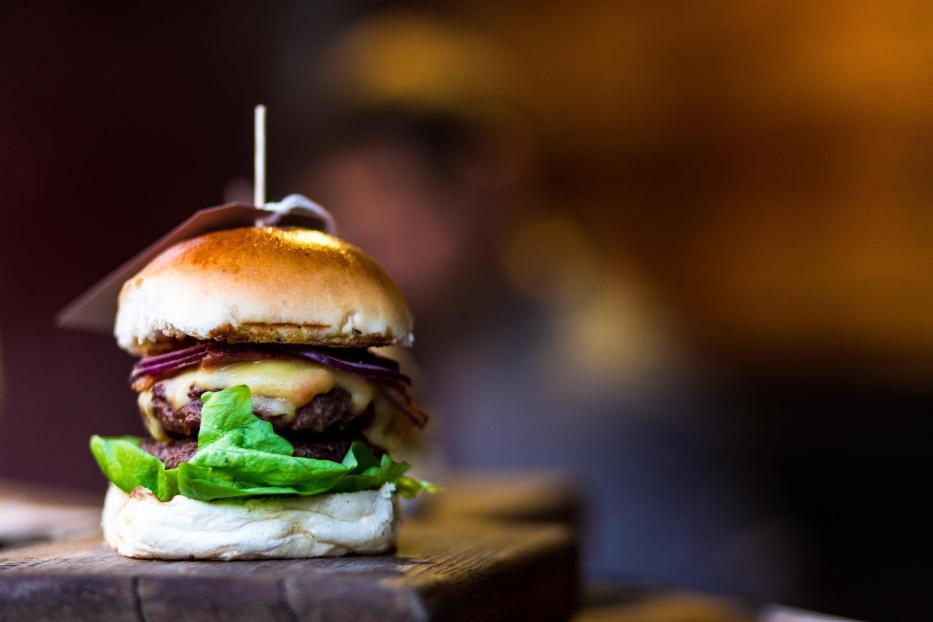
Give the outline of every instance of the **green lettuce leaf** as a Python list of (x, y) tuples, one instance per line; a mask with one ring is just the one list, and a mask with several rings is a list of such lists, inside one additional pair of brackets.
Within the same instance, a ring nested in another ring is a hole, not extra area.
[(177, 469), (167, 469), (159, 459), (140, 448), (141, 438), (129, 436), (105, 438), (94, 434), (90, 441), (90, 449), (99, 467), (108, 479), (125, 492), (129, 493), (139, 485), (151, 490), (161, 501), (167, 501), (178, 493)]
[(290, 456), (293, 452), (293, 447), (286, 439), (274, 433), (271, 423), (258, 418), (253, 414), (250, 391), (246, 385), (239, 385), (217, 392), (205, 393), (202, 397), (203, 405), (198, 441), (198, 450), (210, 448), (237, 447)]
[(159, 460), (139, 448), (140, 440), (132, 437), (103, 438), (95, 436), (91, 443), (93, 453), (104, 474), (120, 488), (128, 492), (139, 485), (149, 488), (163, 501), (179, 493), (190, 498), (206, 500), (272, 495), (296, 495), (307, 496), (330, 492), (349, 492), (376, 489), (388, 482), (395, 483), (400, 494), (410, 498), (421, 492), (437, 492), (438, 488), (429, 483), (404, 476), (409, 467), (408, 463), (394, 461), (386, 455), (378, 460), (364, 443), (354, 442), (341, 462), (296, 457), (291, 443), (275, 433), (270, 423), (253, 415), (249, 389), (243, 384), (215, 393), (204, 393), (197, 452), (190, 461), (180, 464), (177, 469), (167, 470)]

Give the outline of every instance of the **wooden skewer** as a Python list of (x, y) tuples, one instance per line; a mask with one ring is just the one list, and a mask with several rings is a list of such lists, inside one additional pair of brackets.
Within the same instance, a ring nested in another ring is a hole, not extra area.
[(263, 105), (257, 105), (254, 110), (254, 205), (261, 208), (266, 202), (266, 183), (265, 179), (266, 167), (266, 107)]

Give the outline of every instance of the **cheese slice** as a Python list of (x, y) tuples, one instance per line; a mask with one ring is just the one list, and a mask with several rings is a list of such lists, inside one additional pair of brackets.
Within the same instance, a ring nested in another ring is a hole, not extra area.
[[(376, 399), (376, 417), (365, 433), (370, 440), (388, 449), (397, 444), (395, 427), (396, 409), (388, 400), (379, 397), (376, 386), (366, 379), (329, 368), (309, 361), (287, 360), (256, 360), (213, 368), (189, 370), (159, 382), (164, 387), (167, 400), (173, 409), (179, 409), (193, 399), (189, 394), (193, 387), (215, 392), (231, 386), (244, 384), (250, 388), (254, 409), (270, 415), (283, 417), (287, 423), (294, 417), (298, 409), (308, 404), (317, 396), (339, 387), (351, 394), (351, 410), (359, 415)], [(153, 438), (164, 442), (170, 439), (151, 407), (152, 397), (151, 388), (139, 393), (138, 403), (147, 430)]]
[(143, 423), (148, 433), (155, 439), (161, 442), (165, 442), (169, 441), (169, 437), (160, 420), (153, 414), (151, 405), (152, 399), (151, 391), (147, 390), (142, 392), (138, 395), (137, 402), (139, 408), (142, 415)]
[(316, 395), (330, 392), (337, 384), (337, 372), (315, 363), (302, 361), (259, 360), (232, 364), (215, 368), (199, 368), (181, 373), (171, 378), (161, 381), (168, 401), (173, 408), (179, 408), (190, 401), (189, 391), (194, 387), (214, 391), (237, 385), (247, 385), (254, 397), (283, 399), (291, 403), (296, 409), (309, 403)]

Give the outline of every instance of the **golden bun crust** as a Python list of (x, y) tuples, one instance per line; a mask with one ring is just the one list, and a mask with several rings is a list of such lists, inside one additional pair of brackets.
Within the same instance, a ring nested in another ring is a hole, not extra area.
[(283, 227), (247, 227), (214, 232), (172, 245), (124, 284), (119, 297), (114, 333), (120, 346), (131, 353), (143, 355), (165, 349), (177, 340), (211, 340), (229, 342), (272, 342), (354, 347), (412, 344), (412, 316), (398, 288), (374, 260), (356, 247), (320, 231)]

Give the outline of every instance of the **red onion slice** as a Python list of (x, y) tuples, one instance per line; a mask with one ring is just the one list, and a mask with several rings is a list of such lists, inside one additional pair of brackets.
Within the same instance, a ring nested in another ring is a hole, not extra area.
[(130, 379), (131, 385), (145, 377), (157, 379), (200, 364), (221, 365), (231, 362), (271, 357), (299, 358), (370, 380), (379, 386), (386, 397), (418, 427), (423, 427), (427, 420), (427, 415), (413, 402), (410, 377), (400, 372), (398, 362), (362, 349), (315, 348), (310, 346), (291, 344), (249, 344), (237, 345), (214, 343), (202, 343), (197, 345), (142, 359), (133, 367)]
[(174, 350), (158, 355), (152, 356), (141, 359), (137, 364), (151, 364), (183, 357), (196, 352), (201, 351), (208, 345), (204, 343), (176, 350)]
[[(337, 358), (336, 352), (332, 350), (324, 351), (305, 346), (286, 345), (281, 347), (281, 350), (322, 365), (374, 380), (381, 379), (397, 381), (410, 384), (410, 378), (398, 371), (398, 365), (395, 361), (363, 351), (367, 356), (365, 361), (357, 360), (363, 355), (356, 351), (354, 357)], [(353, 356), (350, 352), (346, 354)]]

